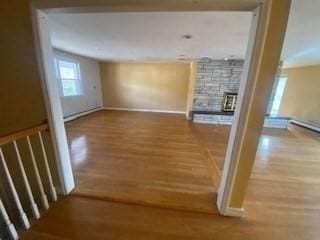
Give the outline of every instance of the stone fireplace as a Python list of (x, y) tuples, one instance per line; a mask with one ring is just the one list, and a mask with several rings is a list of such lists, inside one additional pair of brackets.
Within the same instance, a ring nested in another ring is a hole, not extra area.
[[(203, 58), (198, 61), (197, 67), (196, 80), (193, 99), (192, 116), (192, 121), (200, 123), (221, 124), (230, 125), (232, 124), (233, 116), (236, 105), (238, 91), (240, 86), (241, 76), (244, 64), (244, 60), (215, 60), (208, 58)], [(290, 118), (279, 116), (269, 116), (267, 113), (265, 121), (265, 127), (287, 128)], [(272, 105), (273, 98), (276, 86), (276, 83), (272, 92), (269, 105)], [(269, 106), (268, 111), (271, 110)]]
[(231, 60), (227, 61), (223, 60), (213, 60), (209, 58), (202, 58), (197, 65), (196, 81), (194, 93), (193, 104), (193, 110), (221, 111), (222, 110), (221, 106), (223, 105), (224, 97), (225, 93), (237, 93), (239, 89), (240, 85), (240, 80), (244, 62), (244, 60)]

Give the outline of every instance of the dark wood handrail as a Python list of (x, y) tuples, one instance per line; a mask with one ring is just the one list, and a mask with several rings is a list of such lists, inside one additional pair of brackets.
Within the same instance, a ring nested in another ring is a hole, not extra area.
[(4, 145), (18, 139), (32, 135), (40, 131), (43, 131), (48, 130), (48, 125), (47, 123), (43, 123), (43, 124), (38, 125), (28, 128), (23, 129), (6, 135), (0, 136), (0, 146)]

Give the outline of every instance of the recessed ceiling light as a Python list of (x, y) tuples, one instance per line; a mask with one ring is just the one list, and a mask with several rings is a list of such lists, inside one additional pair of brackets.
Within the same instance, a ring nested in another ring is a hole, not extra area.
[(230, 59), (227, 57), (225, 57), (224, 60), (227, 61)]
[(190, 34), (186, 34), (182, 36), (182, 38), (187, 39), (191, 39), (193, 36)]

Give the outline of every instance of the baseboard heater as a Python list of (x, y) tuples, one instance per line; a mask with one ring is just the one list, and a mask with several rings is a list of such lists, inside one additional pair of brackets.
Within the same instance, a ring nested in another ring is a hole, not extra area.
[(64, 117), (64, 122), (68, 122), (74, 120), (78, 118), (89, 114), (94, 112), (102, 110), (102, 107), (97, 107), (99, 108), (96, 108), (88, 110), (74, 114)]
[(306, 128), (310, 130), (312, 130), (316, 132), (320, 133), (320, 126), (318, 126), (314, 124), (308, 123), (293, 119), (294, 120), (290, 120), (291, 125), (292, 124)]

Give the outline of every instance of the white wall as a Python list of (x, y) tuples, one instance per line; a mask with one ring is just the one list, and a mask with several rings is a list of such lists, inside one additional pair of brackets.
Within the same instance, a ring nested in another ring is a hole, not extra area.
[[(54, 49), (54, 54), (55, 58), (60, 57), (78, 62), (80, 66), (81, 77), (81, 81), (82, 85), (83, 95), (79, 96), (65, 97), (62, 96), (62, 93), (60, 93), (61, 97), (61, 101), (63, 112), (64, 117), (65, 117), (96, 108), (102, 106), (101, 80), (99, 62), (95, 60), (77, 55), (67, 52), (56, 49)], [(60, 84), (58, 80), (57, 79), (57, 83)]]

